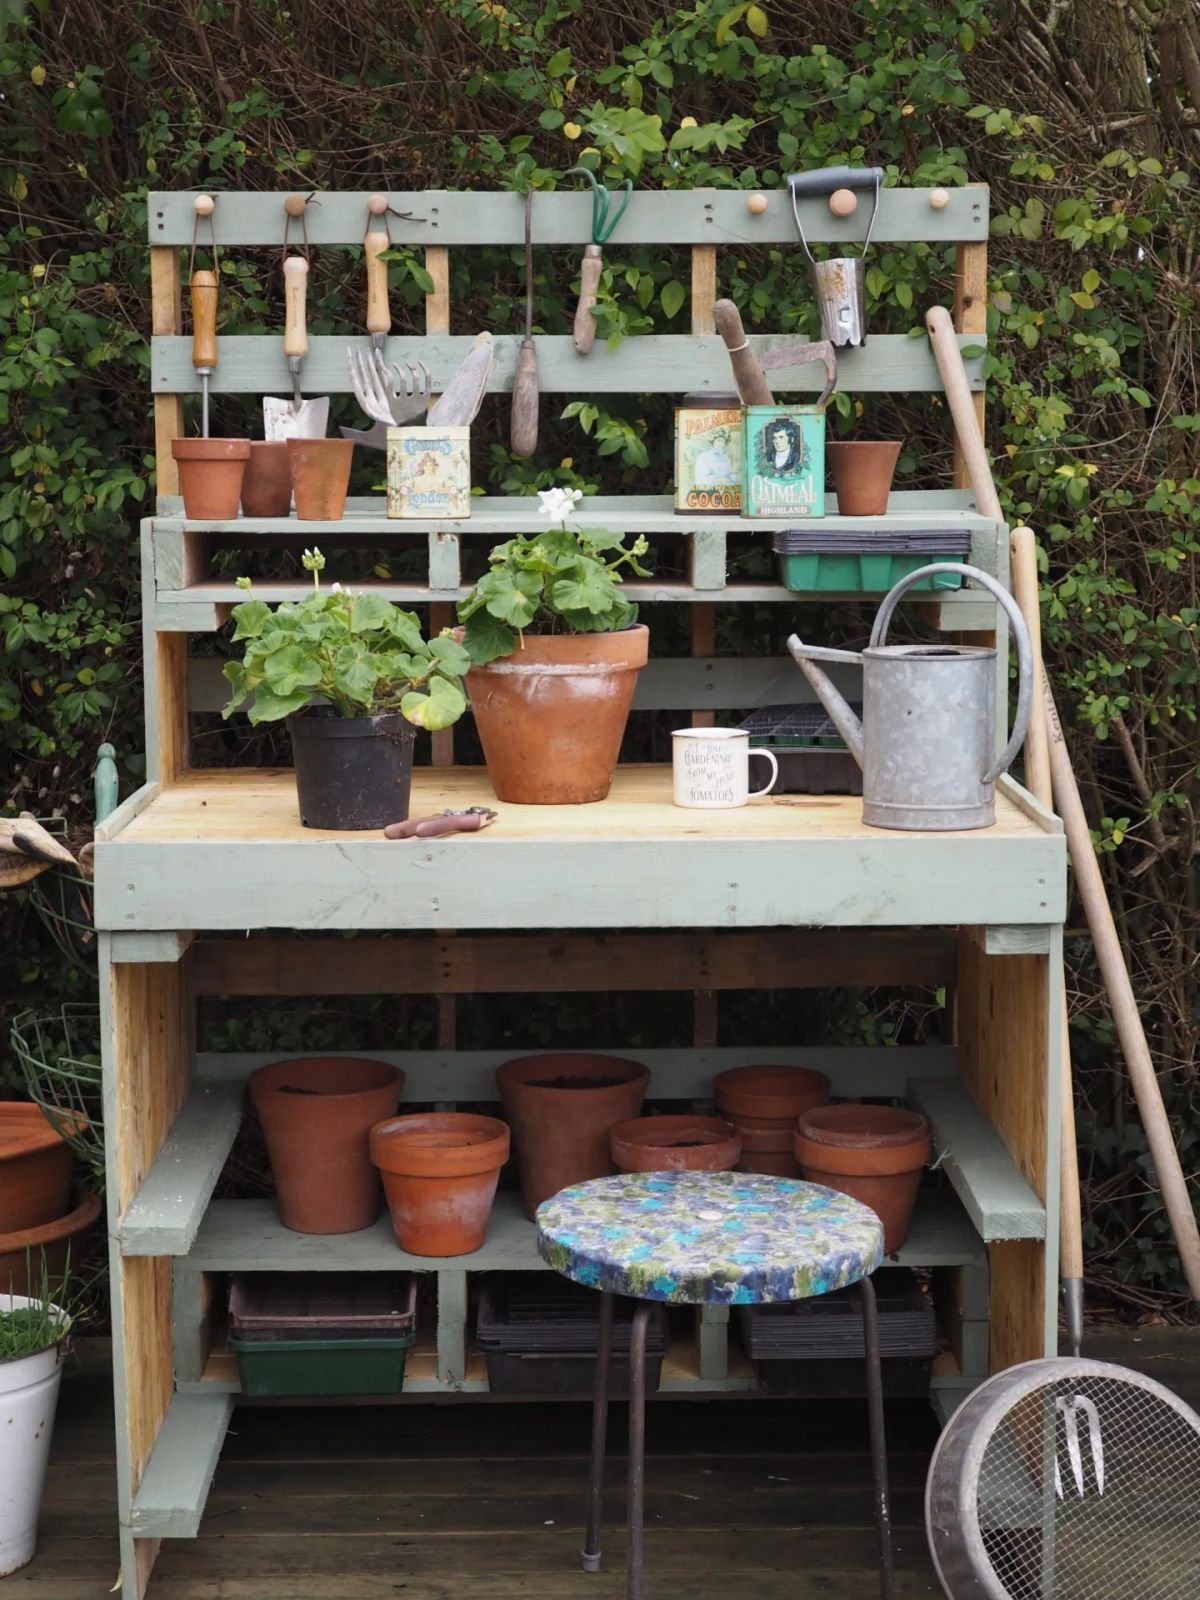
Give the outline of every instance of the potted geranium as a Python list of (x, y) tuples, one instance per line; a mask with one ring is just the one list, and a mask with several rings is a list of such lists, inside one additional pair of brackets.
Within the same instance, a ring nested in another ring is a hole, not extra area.
[(456, 721), (467, 706), (461, 680), (470, 663), (466, 649), (447, 632), (426, 642), (417, 617), (376, 593), (348, 591), (336, 583), (323, 592), (318, 577), (326, 562), (318, 550), (304, 551), (303, 564), (313, 575), (313, 593), (301, 601), (272, 607), (253, 597), (250, 579), (237, 580), (252, 597), (233, 608), (234, 641), (244, 643), (243, 659), (227, 661), (223, 670), (235, 693), (222, 712), (227, 717), (253, 694), (248, 716), (253, 724), (287, 719), (292, 743), (301, 821), (305, 826), (347, 830), (376, 829), (407, 818), (416, 729), (442, 730)]
[(619, 589), (623, 569), (648, 577), (638, 561), (648, 547), (641, 536), (626, 550), (621, 534), (568, 528), (566, 520), (581, 492), (557, 488), (539, 492), (541, 514), (559, 525), (538, 533), (518, 535), (491, 551), (489, 569), (457, 611), (471, 665), (465, 682), (493, 786), (499, 799), (522, 804), (568, 804), (599, 801), (608, 795), (638, 674), (648, 657), (648, 629), (637, 622), (637, 608)]
[(0, 1293), (0, 1413), (6, 1420), (0, 1452), (0, 1575), (8, 1575), (27, 1565), (35, 1555), (38, 1520), (63, 1364), (72, 1319), (70, 1312), (57, 1303), (44, 1276), (38, 1294), (27, 1296)]

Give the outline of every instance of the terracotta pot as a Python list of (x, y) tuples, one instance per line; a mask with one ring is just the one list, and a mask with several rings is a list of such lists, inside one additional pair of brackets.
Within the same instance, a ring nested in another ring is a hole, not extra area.
[(373, 1126), (370, 1136), (370, 1158), (380, 1170), (396, 1238), (401, 1248), (415, 1255), (445, 1257), (478, 1251), (484, 1241), (501, 1170), (510, 1152), (510, 1129), (500, 1119), (461, 1113), (427, 1113), (390, 1118)]
[(738, 1171), (798, 1179), (801, 1175), (800, 1167), (793, 1150), (795, 1123), (793, 1119), (783, 1119), (773, 1125), (749, 1126), (738, 1121), (733, 1124), (742, 1144), (742, 1151), (737, 1166)]
[(884, 1225), (885, 1250), (889, 1255), (900, 1248), (907, 1235), (921, 1174), (933, 1151), (930, 1126), (925, 1116), (907, 1109), (886, 1106), (842, 1104), (817, 1108), (801, 1116), (795, 1136), (795, 1153), (806, 1179), (851, 1195), (874, 1210)]
[(369, 1129), (395, 1112), (404, 1088), (404, 1073), (384, 1063), (351, 1057), (319, 1057), (273, 1062), (250, 1074), (250, 1092), (263, 1128), (276, 1185), (280, 1216), (285, 1227), (301, 1233), (336, 1234), (358, 1231), (369, 1226), (379, 1213), (380, 1183), (369, 1153)]
[(528, 805), (576, 804), (600, 801), (608, 796), (638, 675), (648, 658), (648, 629), (641, 624), (617, 632), (579, 635), (525, 636), (510, 656), (471, 670), (464, 679), (494, 791), (502, 801)]
[(202, 520), (228, 521), (237, 518), (244, 472), (250, 455), (250, 440), (229, 438), (177, 438), (172, 441), (172, 454), (178, 466), (181, 490), (186, 517)]
[(886, 513), (892, 481), (903, 441), (827, 441), (825, 448), (832, 470), (839, 514), (854, 516), (882, 515)]
[(517, 1058), (498, 1067), (496, 1076), (507, 1119), (515, 1137), (524, 1205), (531, 1218), (541, 1202), (567, 1186), (614, 1172), (609, 1145), (609, 1129), (640, 1114), (650, 1071), (640, 1063), (607, 1055), (578, 1053), (546, 1054)]
[(830, 1081), (825, 1075), (807, 1068), (775, 1065), (752, 1065), (727, 1070), (717, 1075), (714, 1081), (714, 1093), (719, 1110), (732, 1120), (752, 1126), (761, 1118), (773, 1123), (786, 1122), (791, 1128), (799, 1115), (811, 1107), (829, 1103)]
[(288, 517), (291, 508), (292, 484), (288, 442), (284, 441), (252, 441), (241, 490), (241, 506), (243, 515), (250, 517)]
[[(0, 1102), (0, 1234), (9, 1234), (61, 1219), (69, 1207), (74, 1160), (73, 1151), (38, 1106), (25, 1102)], [(78, 1115), (74, 1120), (81, 1130), (87, 1125), (85, 1119)]]
[(342, 521), (350, 475), (354, 445), (351, 440), (291, 438), (286, 442), (298, 520)]
[(619, 1170), (625, 1172), (681, 1171), (727, 1171), (734, 1167), (741, 1153), (741, 1140), (733, 1128), (720, 1118), (684, 1114), (642, 1118), (617, 1125), (610, 1130), (610, 1148), (613, 1161)]
[(68, 1198), (64, 1213), (52, 1221), (37, 1227), (0, 1233), (0, 1294), (39, 1295), (44, 1274), (53, 1294), (60, 1292), (70, 1263), (78, 1257), (74, 1240), (99, 1217), (101, 1210), (100, 1196), (77, 1190), (73, 1208)]

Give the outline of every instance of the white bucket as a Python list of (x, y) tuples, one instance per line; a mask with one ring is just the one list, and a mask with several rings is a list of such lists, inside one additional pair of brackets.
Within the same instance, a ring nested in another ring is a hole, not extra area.
[[(0, 1579), (11, 1574), (32, 1561), (36, 1548), (37, 1524), (49, 1454), (65, 1346), (61, 1340), (57, 1345), (31, 1355), (0, 1361)], [(27, 1307), (37, 1303), (23, 1296), (0, 1295), (0, 1312)], [(65, 1329), (68, 1320), (66, 1313), (55, 1307)]]

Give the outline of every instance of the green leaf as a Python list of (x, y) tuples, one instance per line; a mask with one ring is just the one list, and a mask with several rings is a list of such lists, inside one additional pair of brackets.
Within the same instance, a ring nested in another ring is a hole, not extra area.
[(366, 642), (356, 639), (344, 645), (335, 656), (333, 686), (340, 695), (359, 704), (370, 705), (376, 684), (380, 680), (382, 663), (371, 651)]
[(732, 29), (741, 18), (747, 9), (747, 5), (737, 5), (722, 16), (715, 31), (715, 42), (719, 47), (726, 42)]
[(265, 686), (259, 686), (255, 692), (255, 698), (249, 710), (249, 720), (252, 725), (280, 720), (309, 705), (310, 695), (301, 689), (291, 694), (278, 694)]
[(236, 624), (235, 630), (232, 636), (233, 642), (257, 638), (272, 615), (271, 608), (264, 602), (253, 599), (239, 604), (233, 608), (232, 616)]
[(566, 119), (562, 111), (553, 107), (548, 107), (539, 114), (538, 121), (542, 128), (548, 130), (554, 130), (562, 127)]
[(320, 665), (301, 646), (292, 644), (273, 651), (263, 661), (263, 670), (266, 683), (276, 695), (285, 697), (319, 684), (322, 676)]
[(662, 289), (660, 298), (663, 309), (668, 318), (674, 318), (683, 306), (686, 299), (686, 292), (683, 286), (678, 280), (672, 279)]
[(581, 578), (562, 579), (554, 583), (551, 590), (551, 604), (559, 611), (565, 613), (582, 610), (593, 614), (606, 613), (611, 610), (612, 587), (604, 570), (600, 569), (598, 573), (587, 575)]
[(486, 592), (487, 611), (493, 616), (517, 629), (523, 629), (529, 625), (536, 613), (541, 593), (541, 582), (536, 576), (521, 572), (513, 573), (500, 567), (488, 573), (478, 586), (481, 593)]
[(905, 309), (911, 308), (914, 298), (911, 284), (906, 280), (899, 280), (895, 285), (894, 293), (898, 304)]
[(1089, 294), (1093, 294), (1101, 285), (1102, 280), (1100, 274), (1093, 269), (1088, 269), (1083, 275), (1081, 281), (1081, 288)]
[(391, 637), (403, 646), (406, 650), (420, 652), (425, 648), (419, 620), (415, 614), (389, 604), (389, 610), (386, 622), (387, 630)]
[(756, 37), (762, 38), (767, 35), (769, 23), (766, 13), (756, 4), (750, 4), (746, 11), (746, 22), (749, 29)]
[(350, 601), (350, 631), (355, 634), (376, 631), (387, 627), (393, 607), (392, 603), (381, 595), (369, 592), (354, 595)]
[(466, 622), (464, 630), (464, 643), (473, 665), (483, 665), (499, 657), (511, 655), (517, 642), (513, 630), (483, 608), (474, 612)]
[(408, 269), (410, 275), (422, 292), (426, 294), (432, 294), (435, 289), (434, 279), (424, 267), (414, 260), (409, 260)]
[(550, 57), (546, 65), (547, 75), (553, 78), (561, 77), (566, 74), (571, 62), (572, 51), (570, 47), (563, 47)]
[(452, 637), (439, 636), (429, 640), (429, 653), (439, 664), (441, 670), (459, 676), (463, 675), (471, 666), (471, 658), (466, 648)]
[(436, 677), (430, 680), (427, 693), (413, 692), (403, 697), (400, 708), (403, 715), (416, 726), (435, 731), (451, 726), (466, 710), (466, 697), (458, 686), (446, 679)]

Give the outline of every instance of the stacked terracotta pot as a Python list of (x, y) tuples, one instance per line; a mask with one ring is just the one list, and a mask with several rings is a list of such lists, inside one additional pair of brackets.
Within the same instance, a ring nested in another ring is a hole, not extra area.
[(890, 1255), (900, 1248), (907, 1237), (922, 1171), (932, 1155), (931, 1127), (924, 1115), (902, 1107), (866, 1104), (838, 1104), (812, 1108), (800, 1116), (795, 1134), (795, 1155), (806, 1180), (841, 1191), (859, 1200), (876, 1212), (884, 1226), (884, 1249)]
[(610, 1130), (610, 1149), (614, 1164), (622, 1172), (698, 1171), (713, 1172), (733, 1170), (741, 1156), (741, 1140), (732, 1125), (719, 1118), (686, 1113), (639, 1118), (619, 1124)]
[(792, 1178), (801, 1176), (793, 1145), (797, 1119), (808, 1109), (829, 1103), (831, 1085), (827, 1076), (807, 1068), (775, 1065), (739, 1067), (720, 1073), (713, 1082), (719, 1114), (733, 1127), (741, 1142), (740, 1171)]
[[(99, 1217), (101, 1198), (74, 1186), (74, 1154), (68, 1143), (37, 1106), (24, 1102), (0, 1102), (0, 1294), (38, 1295), (45, 1277), (52, 1293), (61, 1289), (79, 1234)], [(87, 1123), (77, 1114), (71, 1118), (81, 1132)]]

